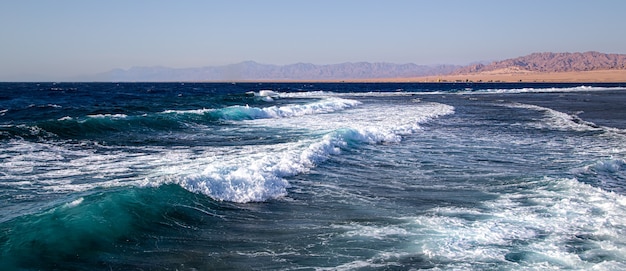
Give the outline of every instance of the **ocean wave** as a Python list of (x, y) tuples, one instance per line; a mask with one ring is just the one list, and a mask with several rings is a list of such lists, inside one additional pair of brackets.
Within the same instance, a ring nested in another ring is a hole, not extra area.
[(588, 86), (580, 85), (582, 86), (570, 87), (565, 87), (535, 88), (530, 88), (508, 89), (479, 89), (479, 90), (463, 92), (464, 93), (495, 93), (499, 94), (504, 93), (537, 93), (560, 92), (583, 92), (596, 91), (619, 90), (626, 90), (626, 88), (622, 87), (598, 87)]
[(588, 121), (583, 120), (576, 115), (572, 115), (548, 108), (535, 105), (515, 103), (505, 105), (506, 107), (515, 108), (527, 109), (542, 112), (544, 113), (546, 117), (545, 122), (541, 123), (534, 123), (539, 128), (554, 128), (563, 130), (586, 131), (605, 131), (614, 130), (614, 128), (604, 127)]
[(215, 119), (224, 120), (244, 120), (266, 118), (286, 118), (307, 115), (328, 113), (347, 109), (359, 105), (360, 101), (337, 98), (326, 98), (320, 101), (304, 104), (294, 104), (290, 105), (265, 107), (263, 108), (237, 105), (219, 109), (206, 109), (184, 110), (167, 110), (162, 113), (166, 114), (182, 114), (209, 115)]
[(622, 159), (607, 159), (609, 160), (605, 160), (599, 161), (590, 166), (586, 167), (588, 171), (589, 170), (597, 172), (615, 173), (617, 172), (626, 171), (626, 160)]
[(37, 126), (31, 126), (24, 124), (19, 124), (15, 125), (11, 124), (5, 125), (0, 125), (0, 139), (8, 139), (21, 138), (36, 139), (49, 137), (53, 136), (53, 134)]
[[(286, 178), (307, 172), (318, 164), (327, 161), (331, 156), (341, 154), (342, 150), (354, 144), (375, 144), (389, 141), (394, 142), (399, 141), (399, 136), (389, 131), (381, 131), (344, 128), (329, 133), (316, 140), (302, 140), (297, 142), (263, 147), (259, 146), (250, 147), (245, 151), (234, 157), (223, 157), (218, 161), (212, 161), (199, 173), (195, 173), (185, 176), (181, 176), (179, 167), (170, 167), (167, 179), (164, 183), (176, 183), (190, 191), (207, 195), (216, 200), (238, 202), (260, 202), (286, 196), (290, 185)], [(162, 184), (149, 181), (143, 185), (153, 186)]]
[(58, 137), (62, 139), (106, 138), (110, 136), (109, 140), (116, 140), (116, 135), (122, 133), (128, 135), (144, 135), (148, 132), (161, 131), (167, 132), (196, 127), (217, 124), (222, 121), (238, 121), (256, 119), (266, 119), (289, 118), (306, 115), (323, 114), (344, 110), (358, 106), (360, 101), (338, 98), (327, 98), (316, 102), (267, 107), (233, 106), (217, 109), (169, 110), (158, 113), (148, 113), (140, 115), (114, 114), (96, 114), (76, 117), (66, 116), (56, 119), (39, 121), (31, 124), (19, 124), (15, 125), (9, 124), (0, 126), (0, 138), (48, 139)]
[[(441, 104), (425, 104), (417, 106), (408, 106), (404, 108), (396, 108), (391, 112), (385, 113), (371, 108), (333, 116), (322, 122), (317, 115), (280, 122), (284, 126), (299, 127), (303, 126), (322, 134), (316, 139), (304, 139), (296, 142), (267, 146), (256, 146), (248, 147), (237, 156), (231, 158), (223, 157), (218, 161), (212, 161), (200, 172), (183, 176), (174, 172), (187, 172), (178, 167), (170, 168), (171, 173), (165, 174), (173, 177), (165, 183), (176, 183), (191, 191), (207, 195), (217, 200), (240, 202), (256, 202), (286, 196), (289, 183), (285, 178), (304, 173), (333, 156), (341, 153), (343, 149), (365, 144), (395, 143), (400, 142), (403, 136), (411, 134), (419, 130), (419, 124), (441, 116), (453, 113), (453, 107)], [(263, 121), (257, 120), (249, 124), (265, 125)], [(342, 117), (346, 115), (351, 121), (347, 122)], [(382, 113), (384, 121), (377, 120)], [(145, 185), (161, 185), (157, 182)]]
[(581, 180), (606, 190), (624, 194), (626, 191), (623, 187), (623, 185), (626, 180), (626, 160), (617, 158), (610, 158), (608, 159), (603, 159), (596, 161), (584, 166), (572, 169), (571, 172)]
[(317, 98), (340, 97), (393, 97), (412, 96), (416, 94), (430, 93), (428, 92), (420, 92), (398, 91), (380, 91), (358, 92), (344, 92), (322, 91), (310, 91), (306, 92), (292, 92), (280, 93), (280, 96), (286, 98)]
[(128, 115), (124, 114), (97, 114), (93, 115), (89, 115), (86, 117), (93, 118), (101, 118), (118, 119), (123, 119), (128, 117)]
[[(37, 213), (25, 214), (12, 220), (0, 223), (0, 251), (0, 261), (4, 270), (14, 270), (29, 269), (46, 270), (69, 258), (79, 258), (83, 261), (99, 262), (97, 255), (102, 252), (111, 251), (114, 247), (127, 242), (135, 236), (141, 236), (146, 231), (169, 230), (185, 227), (186, 220), (180, 218), (180, 212), (195, 213), (199, 210), (181, 206), (192, 206), (188, 192), (173, 186), (165, 186), (154, 189), (135, 188), (111, 190), (100, 193), (93, 193), (57, 202), (56, 206), (40, 209)], [(167, 213), (176, 205), (179, 215)], [(211, 212), (210, 206), (206, 206), (206, 210), (202, 210), (204, 217)], [(121, 238), (126, 242), (120, 243)]]
[[(167, 184), (177, 184), (190, 191), (206, 195), (216, 200), (238, 202), (259, 202), (286, 196), (289, 185), (287, 178), (306, 172), (348, 148), (357, 148), (364, 144), (396, 143), (401, 141), (403, 136), (412, 134), (420, 130), (420, 124), (441, 116), (454, 113), (454, 108), (448, 105), (433, 103), (417, 103), (399, 107), (375, 106), (337, 112), (327, 115), (314, 114), (282, 119), (278, 122), (268, 123), (271, 119), (250, 120), (242, 124), (250, 127), (270, 125), (278, 129), (309, 129), (308, 135), (295, 141), (275, 144), (262, 144), (216, 147), (180, 148), (142, 147), (126, 147), (124, 152), (98, 150), (106, 147), (87, 148), (69, 145), (45, 143), (36, 143), (20, 140), (4, 143), (6, 151), (14, 152), (2, 167), (8, 175), (0, 177), (5, 185), (16, 185), (12, 182), (28, 178), (28, 186), (34, 187), (43, 192), (56, 193), (85, 191), (101, 187), (133, 186), (152, 187)], [(33, 160), (35, 156), (41, 158)]]
[[(338, 134), (328, 134), (318, 141), (310, 141), (287, 144), (280, 146), (270, 146), (263, 150), (257, 146), (259, 153), (254, 153), (250, 151), (244, 155), (230, 158), (224, 157), (218, 161), (214, 161), (206, 166), (200, 173), (194, 173), (187, 176), (180, 176), (180, 174), (172, 174), (170, 182), (176, 183), (188, 190), (207, 195), (214, 199), (219, 200), (237, 202), (259, 202), (285, 196), (289, 183), (285, 178), (305, 172), (319, 163), (327, 160), (329, 156), (339, 154), (346, 144)], [(173, 168), (175, 172), (179, 168)], [(154, 183), (147, 183), (148, 186)]]
[[(145, 147), (133, 149), (129, 147), (126, 148), (134, 153), (127, 153), (116, 151), (108, 151), (107, 147), (86, 142), (82, 144), (70, 145), (51, 141), (35, 142), (24, 140), (11, 140), (0, 145), (3, 150), (0, 154), (0, 158), (4, 162), (0, 163), (0, 185), (21, 191), (26, 195), (33, 195), (31, 191), (38, 191), (34, 196), (43, 197), (70, 192), (78, 192), (105, 187), (115, 187), (133, 185), (138, 185), (145, 176), (141, 176), (156, 159), (149, 154), (159, 151)], [(21, 193), (17, 193), (18, 198)]]
[(554, 87), (542, 88), (536, 87), (497, 89), (499, 88), (487, 89), (475, 88), (481, 85), (474, 85), (474, 88), (468, 88), (441, 90), (433, 89), (434, 90), (403, 91), (380, 91), (358, 92), (309, 91), (305, 92), (292, 92), (280, 93), (280, 97), (291, 98), (308, 98), (333, 97), (384, 97), (395, 96), (428, 95), (464, 94), (505, 94), (528, 93), (549, 93), (572, 92), (612, 91), (613, 90), (626, 90), (626, 87), (601, 87), (587, 86), (583, 85), (574, 87)]

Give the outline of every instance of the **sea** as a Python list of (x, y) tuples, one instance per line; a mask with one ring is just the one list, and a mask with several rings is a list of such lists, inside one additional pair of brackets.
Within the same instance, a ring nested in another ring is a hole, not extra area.
[(0, 83), (0, 270), (19, 270), (626, 270), (626, 84), (472, 83)]

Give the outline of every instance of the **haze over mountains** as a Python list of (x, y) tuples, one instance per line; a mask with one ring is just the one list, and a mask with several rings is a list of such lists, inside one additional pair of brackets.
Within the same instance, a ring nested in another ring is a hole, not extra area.
[(411, 77), (444, 74), (450, 73), (462, 67), (455, 65), (436, 65), (432, 66), (412, 64), (372, 63), (366, 62), (334, 64), (330, 65), (316, 65), (308, 63), (300, 63), (288, 65), (276, 65), (262, 64), (250, 61), (240, 63), (220, 66), (181, 69), (162, 67), (134, 67), (127, 70), (118, 69), (105, 73), (97, 75), (91, 80), (100, 81), (243, 81), (266, 80), (330, 80)]
[(326, 65), (316, 65), (308, 63), (300, 63), (288, 65), (274, 65), (262, 64), (250, 61), (230, 65), (192, 68), (142, 67), (134, 67), (127, 70), (117, 69), (108, 72), (81, 78), (81, 81), (270, 81), (342, 80), (396, 78), (405, 78), (457, 74), (472, 74), (502, 70), (520, 72), (561, 72), (607, 70), (626, 70), (626, 54), (607, 54), (596, 52), (574, 53), (548, 53), (535, 53), (525, 56), (493, 62), (486, 64), (474, 64), (466, 66), (450, 65), (431, 65), (376, 63), (363, 62)]

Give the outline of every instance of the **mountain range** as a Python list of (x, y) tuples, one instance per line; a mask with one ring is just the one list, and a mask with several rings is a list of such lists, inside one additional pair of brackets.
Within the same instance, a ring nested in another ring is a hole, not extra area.
[(399, 78), (410, 78), (428, 76), (459, 74), (473, 74), (501, 70), (512, 70), (520, 72), (560, 72), (606, 70), (626, 70), (626, 54), (607, 54), (596, 52), (572, 53), (547, 53), (534, 53), (526, 56), (487, 63), (472, 64), (467, 66), (451, 65), (427, 65), (359, 62), (324, 65), (316, 65), (308, 63), (300, 63), (288, 65), (276, 65), (262, 64), (252, 61), (248, 61), (229, 65), (192, 68), (144, 67), (134, 67), (126, 70), (120, 69), (82, 78), (86, 81), (272, 81), (292, 81), (325, 80), (334, 81), (341, 80)]
[(415, 77), (450, 73), (463, 66), (451, 65), (436, 65), (430, 66), (413, 64), (373, 63), (365, 62), (324, 65), (316, 65), (308, 63), (300, 63), (288, 65), (276, 65), (262, 64), (252, 61), (248, 61), (230, 65), (190, 68), (146, 67), (134, 67), (127, 70), (117, 69), (93, 76), (88, 80), (101, 81), (244, 81), (267, 80), (289, 81), (306, 80), (330, 80), (405, 77)]
[(543, 53), (534, 53), (526, 56), (498, 61), (487, 64), (479, 64), (471, 65), (455, 70), (452, 74), (467, 74), (484, 72), (488, 72), (505, 69), (532, 72), (574, 72), (598, 70), (626, 70), (626, 54), (607, 54), (596, 52), (572, 53), (559, 53), (545, 52)]

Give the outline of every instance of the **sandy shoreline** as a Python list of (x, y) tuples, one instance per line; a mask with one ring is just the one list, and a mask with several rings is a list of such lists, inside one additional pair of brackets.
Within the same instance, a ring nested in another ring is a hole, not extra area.
[(571, 72), (552, 72), (548, 73), (528, 72), (518, 71), (520, 72), (497, 73), (497, 72), (439, 76), (414, 77), (410, 78), (390, 78), (355, 80), (343, 80), (347, 82), (553, 82), (551, 83), (562, 82), (626, 82), (626, 70), (597, 70), (595, 71)]
[(250, 82), (298, 83), (306, 82), (315, 83), (380, 83), (423, 82), (434, 83), (439, 82), (443, 83), (466, 82), (481, 82), (485, 83), (490, 82), (522, 82), (531, 83), (535, 82), (539, 83), (543, 82), (550, 83), (626, 83), (626, 70), (601, 70), (577, 72), (536, 72), (513, 70), (500, 71), (468, 74), (414, 77), (390, 78), (370, 78), (348, 79), (313, 79), (309, 80), (303, 79), (275, 79), (224, 81), (199, 81), (202, 82), (239, 82), (243, 83)]

